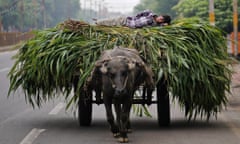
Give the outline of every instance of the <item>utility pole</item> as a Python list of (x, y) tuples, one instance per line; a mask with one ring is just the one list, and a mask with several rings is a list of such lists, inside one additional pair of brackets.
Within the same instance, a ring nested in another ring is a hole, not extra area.
[(99, 10), (98, 9), (98, 2), (99, 1), (95, 0), (95, 9), (94, 7), (95, 16), (93, 17), (98, 18), (98, 14)]
[(67, 18), (66, 16), (67, 19), (71, 18), (70, 12), (71, 14), (70, 10), (71, 12), (70, 5), (71, 5), (69, 0), (65, 1), (67, 2), (67, 7), (66, 5), (67, 9), (67, 15), (66, 13)]
[(23, 33), (24, 29), (24, 2), (25, 1), (21, 0), (20, 6), (21, 16), (21, 30)]
[(215, 24), (215, 20), (214, 7), (214, 0), (209, 0), (209, 18), (210, 24), (214, 26)]
[(105, 0), (100, 0), (103, 2), (100, 2), (99, 9), (99, 18), (103, 18), (104, 13), (103, 15), (103, 13), (105, 5), (105, 1), (104, 3)]
[(238, 5), (237, 1), (239, 0), (233, 0), (233, 23), (234, 37), (234, 50), (238, 51), (237, 52), (237, 57), (239, 57), (240, 59), (240, 47), (238, 47)]
[(90, 0), (90, 8), (89, 6), (90, 12), (90, 20), (92, 17), (92, 12), (93, 14), (92, 10), (93, 12), (92, 7), (92, 0)]
[(2, 15), (0, 13), (0, 34), (2, 31)]
[(1, 33), (2, 31), (2, 20), (1, 19), (2, 19), (0, 15), (0, 31)]
[(86, 19), (87, 10), (86, 12), (86, 0), (84, 0), (84, 15)]
[(43, 28), (46, 28), (46, 19), (45, 6), (45, 0), (42, 0), (42, 5), (41, 3), (42, 7), (42, 14), (43, 24)]
[(38, 25), (37, 27), (37, 10), (36, 12), (37, 6), (37, 1), (36, 0), (32, 0), (33, 5), (34, 9), (34, 18), (35, 16), (34, 25), (34, 29), (37, 29)]

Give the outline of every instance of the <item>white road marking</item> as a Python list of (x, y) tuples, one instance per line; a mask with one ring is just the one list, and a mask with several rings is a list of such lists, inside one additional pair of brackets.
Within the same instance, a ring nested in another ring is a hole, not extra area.
[(58, 114), (61, 110), (61, 109), (65, 107), (65, 104), (63, 103), (59, 103), (59, 104), (55, 106), (56, 107), (52, 109), (49, 113), (49, 115), (54, 115)]
[(11, 69), (7, 67), (7, 68), (0, 69), (0, 72), (4, 72), (9, 70)]
[(39, 129), (35, 128), (31, 130), (28, 134), (29, 135), (26, 135), (24, 139), (19, 143), (21, 144), (32, 144), (37, 137), (43, 132), (47, 129)]

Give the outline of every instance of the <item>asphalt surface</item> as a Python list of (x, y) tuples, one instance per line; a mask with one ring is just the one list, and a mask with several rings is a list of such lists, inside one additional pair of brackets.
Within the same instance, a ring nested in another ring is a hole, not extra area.
[[(10, 52), (4, 52), (0, 53), (0, 144), (110, 144), (117, 143), (110, 132), (109, 127), (106, 121), (104, 108), (103, 105), (98, 106), (94, 104), (93, 113), (93, 119), (92, 126), (88, 127), (79, 127), (77, 119), (70, 110), (65, 111), (65, 102), (60, 99), (56, 99), (45, 104), (40, 108), (33, 109), (30, 105), (25, 103), (24, 95), (21, 90), (17, 90), (15, 94), (7, 98), (7, 93), (9, 86), (9, 79), (7, 78), (7, 74), (13, 64), (11, 58), (17, 51), (12, 51)], [(232, 83), (232, 95), (229, 95), (229, 102), (228, 107), (219, 114), (217, 119), (213, 118), (208, 122), (204, 120), (198, 119), (192, 122), (188, 122), (186, 118), (184, 118), (184, 112), (181, 110), (176, 102), (171, 102), (171, 126), (163, 128), (157, 126), (156, 105), (152, 105), (149, 109), (153, 117), (137, 117), (132, 113), (131, 120), (133, 129), (133, 133), (129, 134), (130, 143), (141, 144), (240, 144), (240, 138), (240, 66), (237, 62), (233, 66), (234, 73)]]

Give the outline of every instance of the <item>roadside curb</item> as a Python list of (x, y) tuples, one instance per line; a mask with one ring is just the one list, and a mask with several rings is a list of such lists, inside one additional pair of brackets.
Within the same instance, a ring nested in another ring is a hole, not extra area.
[(10, 45), (8, 46), (0, 46), (0, 52), (10, 51), (14, 50), (14, 46), (16, 45)]

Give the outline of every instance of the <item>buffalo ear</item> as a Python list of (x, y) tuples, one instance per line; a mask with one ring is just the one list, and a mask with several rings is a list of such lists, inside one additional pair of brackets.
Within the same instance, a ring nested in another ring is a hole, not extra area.
[(107, 62), (106, 62), (102, 63), (102, 64), (100, 68), (100, 70), (102, 74), (106, 74), (107, 72)]
[(102, 65), (102, 68), (101, 66), (100, 70), (102, 74), (106, 74), (107, 73), (107, 69), (106, 65)]
[(105, 60), (100, 60), (95, 63), (95, 66), (98, 71), (103, 74), (106, 74), (107, 72), (107, 64), (109, 60), (109, 59)]

